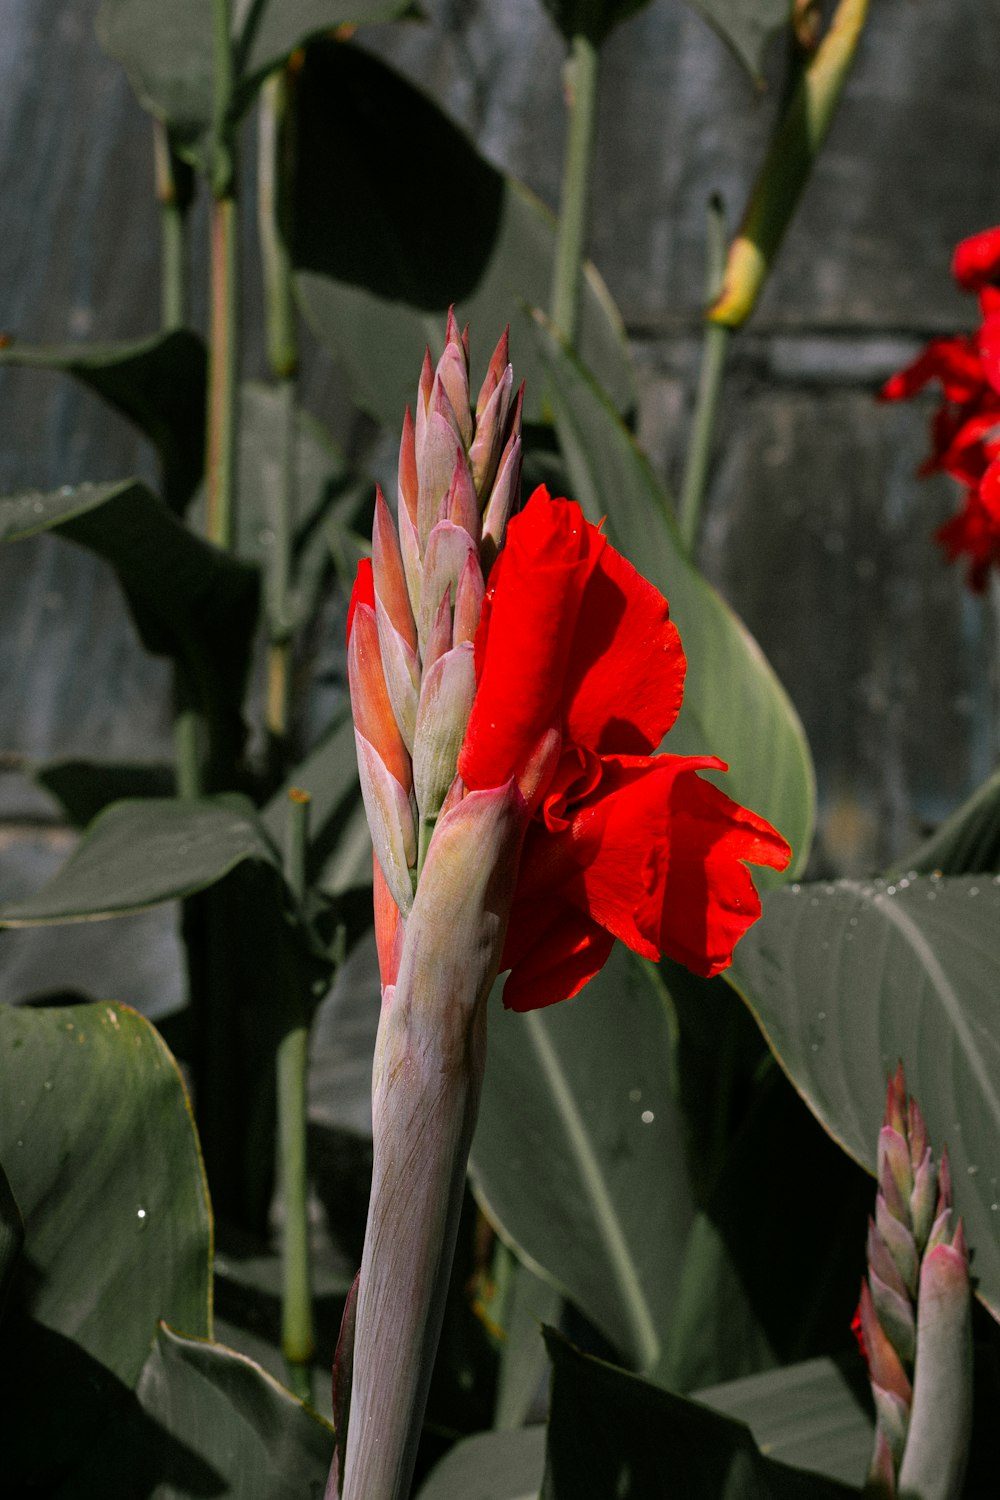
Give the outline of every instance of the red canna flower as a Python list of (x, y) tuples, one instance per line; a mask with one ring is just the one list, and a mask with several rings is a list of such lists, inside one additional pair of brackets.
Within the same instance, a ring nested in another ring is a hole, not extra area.
[(531, 812), (501, 966), (510, 969), (503, 1002), (517, 1011), (537, 1008), (575, 994), (604, 965), (616, 936), (646, 958), (670, 955), (703, 976), (715, 975), (731, 962), (733, 947), (761, 910), (745, 860), (783, 869), (791, 855), (787, 844), (766, 821), (733, 802), (697, 772), (728, 769), (718, 758), (651, 755), (678, 716), (686, 662), (665, 598), (611, 547), (573, 501), (554, 499), (541, 487), (508, 526), (507, 543), (491, 574), (476, 644), (478, 687), (457, 769), (468, 789), (487, 789), (515, 778)]
[(911, 364), (889, 378), (880, 391), (881, 400), (909, 399), (934, 380), (940, 384), (942, 399), (931, 420), (931, 448), (919, 471), (923, 475), (937, 471), (947, 472), (966, 490), (962, 509), (935, 533), (951, 559), (967, 558), (969, 586), (978, 593), (984, 589), (991, 565), (1000, 565), (1000, 506), (983, 489), (986, 474), (1000, 453), (1000, 225), (963, 240), (955, 249), (951, 273), (962, 290), (978, 293), (982, 321), (974, 334), (933, 339)]

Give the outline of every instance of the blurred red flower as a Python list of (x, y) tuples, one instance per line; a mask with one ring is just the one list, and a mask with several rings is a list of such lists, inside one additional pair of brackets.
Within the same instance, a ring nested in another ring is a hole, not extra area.
[(616, 937), (650, 960), (666, 953), (701, 975), (712, 976), (731, 963), (734, 945), (760, 913), (760, 903), (745, 861), (783, 869), (791, 856), (788, 844), (765, 820), (735, 803), (697, 772), (728, 769), (718, 758), (653, 754), (680, 710), (686, 660), (665, 599), (585, 519), (578, 505), (539, 488), (508, 528), (506, 547), (493, 567), (476, 644), (478, 687), (457, 769), (467, 788), (486, 789), (516, 778), (531, 811), (501, 968), (509, 968), (503, 1002), (517, 1011), (534, 1009), (573, 995), (604, 965)]
[[(954, 250), (952, 273), (961, 289), (979, 294), (981, 322), (974, 334), (933, 339), (913, 362), (887, 380), (879, 395), (884, 400), (909, 399), (934, 380), (940, 384), (942, 399), (931, 420), (931, 449), (920, 469), (921, 475), (943, 470), (965, 487), (963, 508), (937, 531), (937, 537), (952, 559), (967, 558), (969, 585), (978, 592), (984, 589), (991, 565), (1000, 565), (1000, 473), (995, 464), (1000, 457), (1000, 225), (963, 240)], [(986, 481), (993, 465), (993, 477)]]

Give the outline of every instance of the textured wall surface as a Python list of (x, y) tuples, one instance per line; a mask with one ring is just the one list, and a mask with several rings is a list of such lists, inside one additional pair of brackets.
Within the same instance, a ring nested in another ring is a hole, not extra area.
[[(814, 747), (823, 806), (817, 869), (860, 872), (903, 854), (923, 824), (940, 818), (992, 768), (997, 755), (994, 605), (966, 595), (959, 572), (944, 567), (930, 535), (954, 504), (948, 481), (916, 482), (928, 407), (881, 408), (871, 400), (875, 386), (931, 333), (970, 325), (973, 310), (948, 281), (949, 252), (955, 240), (1000, 218), (996, 164), (1000, 133), (995, 87), (1000, 24), (999, 0), (874, 0), (870, 25), (823, 156), (752, 325), (733, 344), (704, 524), (702, 564), (758, 638), (795, 701)], [(697, 369), (706, 198), (719, 189), (735, 221), (768, 133), (777, 91), (757, 95), (718, 37), (678, 0), (657, 0), (612, 36), (602, 66), (590, 250), (624, 316), (640, 378), (639, 434), (660, 474), (678, 482)], [(0, 177), (6, 224), (0, 239), (0, 325), (31, 341), (133, 337), (156, 328), (159, 249), (148, 123), (117, 66), (101, 54), (93, 35), (94, 0), (0, 0)], [(164, 757), (169, 743), (167, 672), (142, 654), (109, 572), (69, 544), (45, 538), (0, 550), (0, 849), (4, 895), (35, 887), (71, 845), (50, 802), (27, 778), (27, 764), (69, 754)], [(427, 89), (498, 163), (555, 206), (564, 134), (560, 40), (536, 0), (424, 0), (430, 21), (364, 33), (361, 40)], [(0, 372), (0, 491), (152, 472), (149, 454), (126, 426), (65, 378), (30, 370)], [(180, 993), (171, 913), (152, 914), (137, 925), (0, 936), (1, 997), (68, 982), (157, 1008)], [(303, 381), (308, 404), (349, 441), (354, 430), (331, 364), (317, 351)], [(259, 303), (252, 260), (244, 294), (247, 374), (262, 372)], [(193, 255), (204, 261), (204, 208), (196, 216)], [(418, 170), (400, 142), (401, 170)]]

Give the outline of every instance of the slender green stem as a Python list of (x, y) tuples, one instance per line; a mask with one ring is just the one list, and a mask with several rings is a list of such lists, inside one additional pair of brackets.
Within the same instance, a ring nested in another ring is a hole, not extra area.
[(292, 187), (292, 115), (290, 109), (290, 86), (287, 72), (280, 68), (265, 81), (260, 95), (258, 149), (258, 228), (264, 286), (268, 357), (272, 373), (278, 378), (295, 376), (298, 365), (298, 343), (290, 255), (288, 250)]
[(234, 539), (237, 473), (238, 267), (237, 210), (235, 196), (214, 199), (211, 211), (211, 336), (208, 403), (206, 531), (210, 541), (229, 549)]
[(193, 174), (191, 168), (172, 150), (167, 129), (161, 121), (153, 119), (155, 181), (161, 221), (161, 326), (165, 332), (184, 326), (187, 319), (187, 216), (193, 194)]
[[(310, 1362), (314, 1349), (308, 1207), (307, 1129), (307, 1089), (309, 1026), (304, 1022), (289, 1029), (278, 1046), (277, 1067), (279, 1179), (284, 1206), (282, 1246), (282, 1348), (292, 1389), (304, 1400), (311, 1400)], [(309, 802), (308, 794), (293, 788), (289, 794), (286, 854), (286, 879), (298, 904), (305, 892)]]
[(234, 81), (234, 62), (230, 31), (230, 0), (212, 0), (213, 36), (213, 157), (212, 164), (210, 349), (206, 478), (206, 529), (209, 539), (225, 548), (232, 547), (235, 523), (237, 468), (238, 329), (238, 229), (234, 157), (234, 136), (230, 118)]
[(178, 701), (175, 713), (173, 729), (177, 794), (181, 799), (192, 799), (200, 797), (203, 791), (202, 756), (202, 738), (203, 718), (193, 705), (184, 702), (180, 681), (179, 669), (176, 689)]
[(292, 177), (292, 118), (288, 72), (280, 68), (266, 80), (260, 96), (258, 153), (258, 229), (264, 284), (268, 358), (281, 400), (282, 417), (279, 479), (272, 518), (272, 541), (267, 561), (268, 671), (266, 722), (273, 775), (281, 777), (289, 728), (291, 648), (289, 600), (296, 505), (296, 379), (298, 364), (298, 343), (290, 258), (288, 250)]
[[(723, 376), (731, 329), (723, 325), (705, 322), (700, 375), (680, 500), (679, 521), (682, 540), (689, 555), (694, 556), (712, 448)], [(720, 199), (712, 198), (708, 212), (706, 294), (710, 306), (717, 295), (724, 271), (726, 246), (724, 213)]]
[(598, 71), (598, 50), (588, 38), (578, 35), (573, 38), (566, 73), (568, 113), (566, 150), (564, 160), (555, 266), (551, 303), (552, 321), (569, 344), (576, 342), (588, 213), (591, 166), (595, 130)]

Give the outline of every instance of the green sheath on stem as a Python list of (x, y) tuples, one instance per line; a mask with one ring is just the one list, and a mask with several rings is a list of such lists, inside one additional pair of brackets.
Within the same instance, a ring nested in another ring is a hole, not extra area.
[(711, 322), (735, 327), (741, 325), (751, 313), (833, 117), (864, 25), (870, 0), (839, 0), (829, 27), (813, 58), (805, 68), (773, 137), (757, 179), (739, 234), (730, 248), (721, 295), (707, 314)]

